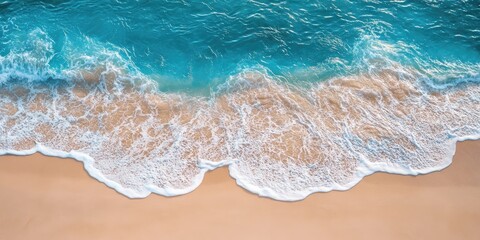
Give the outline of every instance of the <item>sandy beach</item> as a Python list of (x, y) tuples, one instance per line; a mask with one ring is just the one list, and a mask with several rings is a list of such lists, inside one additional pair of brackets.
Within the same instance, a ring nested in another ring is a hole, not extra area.
[(343, 192), (317, 193), (300, 202), (281, 202), (256, 196), (237, 186), (224, 167), (207, 174), (201, 186), (192, 193), (183, 196), (168, 198), (156, 195), (152, 195), (145, 199), (128, 199), (88, 176), (81, 163), (74, 160), (49, 157), (38, 154), (27, 156), (0, 156), (0, 239), (193, 239), (371, 239), (373, 235), (377, 239), (479, 239), (480, 203), (480, 166), (478, 162), (480, 154), (480, 141), (468, 141), (457, 144), (457, 152), (452, 165), (443, 171), (421, 176), (404, 176), (379, 173), (367, 177), (351, 190)]

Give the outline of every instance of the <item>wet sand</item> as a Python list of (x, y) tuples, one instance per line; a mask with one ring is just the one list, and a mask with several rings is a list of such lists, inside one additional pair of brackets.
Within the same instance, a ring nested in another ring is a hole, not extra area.
[(389, 239), (480, 239), (480, 173), (480, 141), (467, 141), (457, 145), (457, 153), (452, 165), (443, 171), (421, 176), (404, 176), (379, 173), (367, 177), (351, 190), (343, 192), (317, 193), (300, 202), (280, 202), (258, 197), (237, 186), (224, 167), (208, 173), (202, 185), (196, 190), (188, 195), (170, 198), (152, 195), (145, 199), (128, 199), (88, 176), (80, 162), (36, 154), (29, 156), (0, 156), (0, 239), (214, 239)]

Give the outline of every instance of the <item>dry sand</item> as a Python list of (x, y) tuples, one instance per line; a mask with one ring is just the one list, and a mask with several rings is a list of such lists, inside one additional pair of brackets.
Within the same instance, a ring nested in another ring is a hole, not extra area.
[(480, 140), (459, 143), (453, 164), (443, 171), (416, 177), (378, 173), (367, 177), (350, 191), (314, 194), (303, 201), (286, 203), (258, 197), (238, 187), (225, 169), (218, 169), (208, 174), (200, 187), (192, 193), (184, 196), (169, 198), (153, 195), (145, 199), (132, 200), (125, 197), (88, 176), (80, 162), (69, 159), (46, 157), (39, 154), (24, 157), (12, 156), (0, 156), (0, 239), (218, 239), (480, 239), (480, 149)]

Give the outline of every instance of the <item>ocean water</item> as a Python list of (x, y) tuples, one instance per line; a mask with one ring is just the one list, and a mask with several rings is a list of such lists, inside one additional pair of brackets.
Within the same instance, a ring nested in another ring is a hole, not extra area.
[(480, 138), (480, 2), (476, 0), (450, 1), (374, 1), (260, 1), (110, 0), (106, 1), (74, 0), (0, 1), (0, 154), (28, 154), (39, 152), (49, 155), (74, 158), (82, 162), (92, 176), (129, 197), (146, 197), (152, 192), (169, 196), (184, 194), (194, 190), (201, 182), (206, 172), (225, 165), (239, 185), (259, 195), (286, 201), (300, 200), (312, 193), (349, 189), (365, 176), (378, 171), (414, 175), (440, 170), (451, 164), (457, 141)]

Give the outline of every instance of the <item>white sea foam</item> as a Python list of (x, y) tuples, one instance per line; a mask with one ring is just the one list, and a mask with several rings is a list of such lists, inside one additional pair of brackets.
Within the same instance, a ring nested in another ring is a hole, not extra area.
[[(134, 66), (113, 51), (102, 51), (103, 56), (92, 58), (80, 53), (72, 61), (72, 68), (60, 71), (50, 71), (48, 54), (27, 54), (21, 51), (0, 59), (3, 74), (0, 78), (0, 154), (12, 154), (23, 155), (38, 152), (48, 155), (74, 158), (82, 162), (90, 175), (128, 197), (137, 198), (145, 197), (152, 192), (168, 196), (184, 194), (197, 188), (207, 171), (226, 165), (239, 185), (259, 195), (287, 201), (300, 200), (314, 192), (349, 189), (364, 177), (377, 171), (413, 175), (426, 173), (442, 169), (450, 164), (458, 141), (480, 138), (480, 87), (475, 67), (457, 63), (449, 65), (457, 78), (438, 80), (434, 75), (447, 71), (419, 70), (403, 66), (393, 60), (399, 52), (398, 46), (379, 42), (363, 44), (356, 50), (363, 60), (360, 69), (373, 62), (365, 71), (304, 87), (292, 86), (263, 71), (245, 70), (233, 76), (215, 90), (212, 97), (204, 98), (172, 93), (168, 94), (157, 92), (153, 83), (140, 74)], [(40, 74), (40, 81), (29, 79), (29, 75)], [(28, 56), (34, 60), (24, 63), (21, 56)], [(380, 59), (379, 51), (384, 51), (387, 58)], [(28, 68), (11, 63), (39, 66)], [(456, 70), (466, 74), (460, 76)]]

